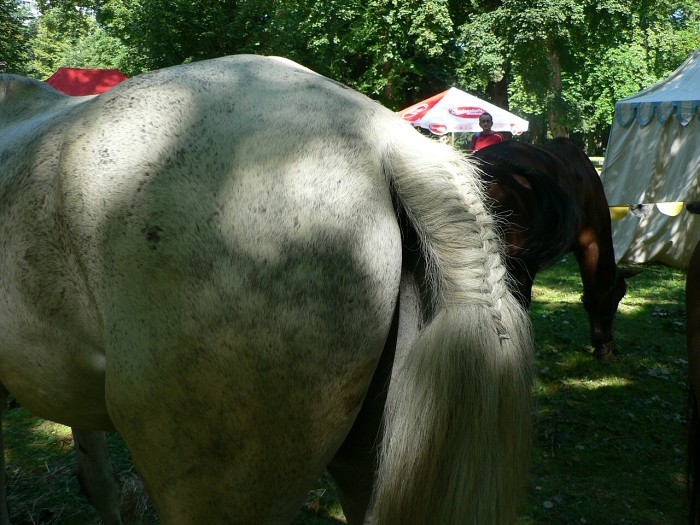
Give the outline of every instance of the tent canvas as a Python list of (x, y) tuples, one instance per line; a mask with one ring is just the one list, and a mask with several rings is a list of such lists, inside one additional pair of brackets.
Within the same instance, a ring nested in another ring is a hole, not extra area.
[(478, 122), (479, 116), (486, 111), (493, 116), (493, 131), (506, 131), (518, 135), (526, 131), (529, 125), (527, 121), (488, 102), (482, 100), (459, 89), (453, 87), (447, 90), (415, 104), (399, 112), (399, 116), (415, 125), (428, 130), (437, 135), (458, 132), (481, 132)]
[(618, 260), (638, 263), (654, 261), (677, 267), (687, 267), (693, 249), (700, 236), (700, 216), (692, 215), (678, 206), (680, 213), (676, 215), (664, 213), (664, 203), (700, 200), (700, 48), (694, 54), (666, 79), (638, 93), (617, 102), (601, 177), (609, 204), (613, 206), (632, 206), (637, 213), (628, 213), (620, 220), (613, 220), (613, 238)]
[(99, 94), (105, 92), (128, 78), (117, 69), (94, 69), (72, 68), (61, 67), (45, 82), (67, 95), (80, 96)]

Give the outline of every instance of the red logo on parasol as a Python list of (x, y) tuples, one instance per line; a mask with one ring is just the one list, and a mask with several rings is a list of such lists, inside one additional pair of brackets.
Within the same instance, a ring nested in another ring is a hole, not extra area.
[(429, 130), (435, 134), (442, 135), (440, 134), (445, 134), (447, 131), (447, 126), (443, 124), (434, 123), (429, 125)]
[(429, 105), (427, 104), (421, 104), (412, 109), (411, 109), (402, 115), (402, 118), (406, 120), (410, 120), (417, 116), (419, 114), (428, 109)]
[(460, 106), (462, 107), (452, 107), (449, 109), (449, 113), (457, 117), (462, 118), (478, 118), (481, 114), (485, 112), (483, 109), (476, 107)]

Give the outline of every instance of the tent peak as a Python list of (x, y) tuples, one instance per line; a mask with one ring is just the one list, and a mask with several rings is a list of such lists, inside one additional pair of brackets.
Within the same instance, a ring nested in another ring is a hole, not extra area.
[(100, 94), (110, 89), (128, 78), (117, 69), (99, 69), (81, 68), (59, 67), (59, 69), (50, 77), (45, 81), (51, 86), (66, 94), (74, 96), (80, 96)]
[(685, 126), (700, 112), (700, 47), (679, 67), (665, 79), (635, 94), (620, 100), (615, 104), (615, 118), (618, 124), (624, 127), (630, 126), (635, 119), (642, 126), (648, 126), (655, 119), (664, 126), (673, 114), (680, 125)]

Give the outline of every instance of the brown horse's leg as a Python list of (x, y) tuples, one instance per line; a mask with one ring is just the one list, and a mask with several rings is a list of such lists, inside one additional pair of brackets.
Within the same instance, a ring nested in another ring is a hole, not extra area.
[(78, 467), (78, 477), (82, 489), (88, 499), (97, 510), (104, 525), (122, 525), (120, 509), (121, 489), (109, 457), (106, 440), (105, 433), (100, 431), (90, 431), (72, 428)]
[(700, 418), (698, 412), (698, 396), (700, 392), (700, 242), (696, 247), (689, 264), (686, 282), (686, 325), (689, 372), (688, 456), (688, 489), (690, 501), (690, 524), (700, 524), (700, 456)]
[(4, 438), (2, 424), (3, 418), (8, 396), (8, 392), (4, 387), (0, 386), (0, 469), (0, 525), (10, 525), (9, 514), (7, 505), (6, 486), (7, 482), (6, 475), (4, 447)]
[(594, 348), (594, 356), (601, 358), (610, 357), (612, 350), (611, 346), (612, 334), (607, 334), (601, 323), (594, 298), (598, 297), (597, 282), (597, 275), (600, 258), (600, 247), (597, 234), (592, 228), (584, 228), (579, 231), (576, 244), (574, 248), (574, 254), (577, 260), (582, 281), (584, 298), (593, 298), (590, 304), (583, 302), (588, 314), (590, 323), (591, 343)]

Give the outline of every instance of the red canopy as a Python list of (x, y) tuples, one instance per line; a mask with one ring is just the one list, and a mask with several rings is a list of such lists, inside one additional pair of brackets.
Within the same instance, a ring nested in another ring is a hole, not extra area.
[(60, 67), (46, 82), (56, 89), (66, 94), (74, 96), (78, 96), (98, 94), (105, 92), (128, 78), (117, 69), (92, 69), (70, 68)]

